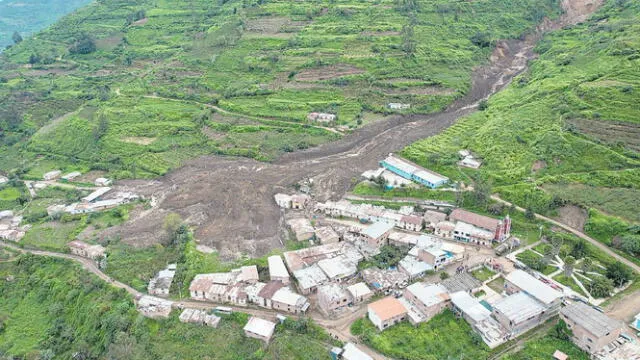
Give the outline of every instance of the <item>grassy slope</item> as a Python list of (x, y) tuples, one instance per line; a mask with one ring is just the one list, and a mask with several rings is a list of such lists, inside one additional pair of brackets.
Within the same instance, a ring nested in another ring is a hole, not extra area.
[[(389, 0), (379, 0), (371, 4), (352, 0), (330, 1), (191, 1), (187, 2), (139, 0), (135, 1), (110, 0), (95, 2), (66, 17), (52, 27), (6, 51), (0, 59), (0, 116), (0, 169), (27, 169), (47, 160), (50, 167), (106, 169), (118, 177), (149, 177), (164, 173), (189, 158), (206, 153), (241, 155), (267, 160), (284, 151), (311, 146), (335, 139), (337, 134), (304, 125), (308, 111), (330, 111), (338, 114), (338, 123), (354, 126), (361, 113), (368, 120), (372, 112), (383, 113), (386, 102), (411, 102), (413, 112), (426, 113), (438, 110), (469, 89), (471, 69), (484, 61), (492, 48), (475, 45), (470, 39), (479, 34), (477, 43), (519, 36), (546, 15), (556, 16), (558, 8), (555, 0), (491, 0), (478, 2), (420, 1), (408, 7)], [(89, 55), (70, 54), (68, 49), (84, 31), (96, 39), (97, 50)], [(317, 81), (305, 76), (305, 71), (326, 69), (335, 65), (358, 73)], [(213, 114), (204, 104), (216, 104), (241, 116)], [(148, 22), (128, 25), (126, 19), (143, 9)], [(143, 97), (152, 95), (179, 100), (175, 101)], [(33, 54), (36, 61), (32, 69), (27, 65)], [(35, 154), (47, 155), (36, 161)]]
[[(639, 26), (640, 0), (608, 1), (589, 22), (550, 34), (536, 47), (541, 56), (531, 64), (529, 71), (516, 78), (508, 88), (490, 99), (488, 109), (470, 116), (438, 136), (417, 142), (404, 150), (404, 156), (454, 178), (468, 182), (474, 171), (455, 167), (458, 149), (468, 148), (485, 160), (479, 176), (490, 179), (496, 191), (506, 199), (539, 212), (553, 215), (555, 207), (564, 201), (588, 207), (595, 207), (614, 217), (620, 217), (631, 223), (639, 221), (632, 205), (640, 202), (640, 157), (636, 143), (640, 135), (640, 122), (637, 116), (637, 105), (640, 101), (640, 30)], [(545, 165), (540, 169), (533, 170), (535, 162)], [(621, 124), (627, 127), (621, 132), (615, 132)], [(606, 242), (617, 233), (608, 232)]]
[(18, 262), (0, 264), (1, 279), (13, 274), (14, 280), (0, 282), (0, 291), (3, 295), (0, 305), (0, 323), (4, 325), (0, 335), (0, 355), (26, 356), (30, 358), (38, 358), (38, 354), (53, 353), (55, 359), (70, 359), (73, 352), (83, 352), (90, 358), (105, 358), (111, 351), (112, 358), (147, 359), (325, 359), (332, 344), (327, 334), (310, 323), (302, 334), (296, 331), (295, 323), (279, 326), (273, 342), (265, 349), (260, 341), (244, 337), (242, 327), (247, 320), (246, 316), (239, 315), (223, 319), (218, 329), (179, 323), (176, 311), (169, 319), (157, 321), (146, 319), (136, 313), (132, 300), (124, 291), (115, 289), (81, 270), (74, 264), (62, 260), (31, 257), (22, 257)]

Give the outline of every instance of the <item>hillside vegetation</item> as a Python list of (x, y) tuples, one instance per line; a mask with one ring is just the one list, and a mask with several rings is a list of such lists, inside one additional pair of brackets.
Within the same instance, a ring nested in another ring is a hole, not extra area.
[(102, 0), (91, 4), (66, 17), (48, 29), (6, 50), (0, 60), (0, 170), (24, 172), (41, 162), (67, 169), (102, 169), (117, 177), (151, 177), (163, 174), (192, 157), (204, 154), (230, 154), (269, 160), (283, 152), (302, 149), (338, 138), (340, 133), (305, 120), (309, 111), (337, 113), (336, 124), (353, 128), (386, 114), (389, 101), (412, 104), (406, 112), (427, 113), (438, 111), (469, 90), (472, 68), (486, 61), (496, 39), (520, 37), (546, 16), (555, 17), (560, 10), (555, 0), (418, 1), (414, 0), (341, 1), (239, 0), (228, 1)]
[[(405, 156), (428, 167), (438, 170), (454, 179), (490, 186), (505, 199), (537, 212), (554, 216), (558, 208), (570, 203), (591, 209), (585, 230), (599, 240), (622, 248), (622, 239), (627, 239), (624, 249), (628, 255), (640, 255), (640, 243), (637, 225), (639, 221), (637, 207), (640, 202), (640, 119), (637, 114), (640, 100), (640, 0), (613, 0), (607, 2), (588, 22), (546, 35), (535, 49), (540, 55), (525, 73), (515, 78), (509, 87), (489, 99), (485, 109), (466, 118), (440, 135), (413, 144), (402, 151)], [(460, 149), (469, 149), (485, 162), (479, 170), (460, 168), (456, 165)]]

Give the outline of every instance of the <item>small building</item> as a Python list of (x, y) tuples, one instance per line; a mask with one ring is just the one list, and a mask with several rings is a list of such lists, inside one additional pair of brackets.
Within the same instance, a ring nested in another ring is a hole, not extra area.
[(273, 322), (253, 316), (252, 316), (244, 327), (243, 329), (245, 334), (245, 336), (261, 340), (267, 343), (269, 342), (274, 333), (276, 324)]
[(453, 233), (455, 228), (455, 224), (451, 222), (447, 221), (441, 221), (435, 226), (434, 233), (438, 236), (447, 239), (453, 239)]
[(352, 298), (349, 292), (339, 285), (334, 283), (319, 286), (317, 292), (317, 296), (319, 308), (326, 314), (332, 314), (344, 308), (352, 303)]
[(434, 270), (434, 267), (426, 263), (411, 255), (408, 255), (400, 261), (398, 265), (398, 268), (405, 273), (406, 273), (410, 281), (417, 279), (423, 276), (428, 272)]
[(177, 264), (169, 264), (165, 269), (158, 272), (150, 281), (148, 285), (148, 294), (153, 295), (164, 297), (168, 297), (171, 285), (176, 272)]
[(335, 121), (336, 120), (336, 116), (335, 114), (325, 113), (312, 112), (307, 115), (307, 119), (310, 121), (314, 121), (322, 123), (330, 123)]
[(13, 218), (14, 216), (14, 212), (11, 210), (4, 210), (0, 211), (0, 220), (9, 219)]
[(112, 189), (109, 187), (99, 187), (90, 194), (82, 198), (82, 201), (86, 203), (92, 202), (97, 199), (104, 195)]
[(340, 282), (353, 276), (358, 272), (357, 263), (355, 263), (345, 255), (340, 255), (333, 258), (324, 259), (319, 261), (317, 264), (320, 268), (327, 276), (328, 279), (332, 281)]
[(418, 249), (418, 259), (431, 266), (433, 270), (438, 270), (449, 263), (454, 259), (452, 254), (439, 248), (431, 247)]
[(412, 104), (398, 103), (388, 103), (387, 106), (390, 110), (403, 110), (410, 109), (411, 105)]
[(310, 240), (314, 237), (315, 233), (314, 229), (309, 219), (305, 218), (294, 218), (286, 221), (287, 225), (289, 226), (295, 237), (298, 241), (305, 241)]
[(103, 187), (110, 186), (112, 183), (112, 181), (113, 180), (101, 177), (99, 178), (97, 178), (94, 182), (95, 186)]
[(321, 244), (325, 244), (336, 243), (340, 241), (340, 237), (333, 228), (329, 226), (324, 226), (326, 227), (317, 228), (315, 231), (316, 240)]
[(150, 296), (145, 295), (138, 299), (136, 303), (138, 311), (145, 317), (154, 318), (168, 318), (171, 312), (172, 308), (173, 302), (166, 300)]
[(404, 292), (404, 298), (417, 307), (420, 312), (425, 316), (421, 321), (426, 321), (442, 311), (449, 303), (450, 298), (446, 288), (439, 284), (428, 284), (417, 282), (407, 287)]
[(106, 249), (100, 245), (91, 245), (84, 242), (78, 240), (74, 240), (67, 244), (69, 248), (71, 253), (78, 256), (84, 257), (95, 260), (98, 260), (104, 257), (106, 252)]
[(553, 359), (556, 360), (568, 360), (568, 355), (563, 352), (559, 350), (555, 350), (555, 351), (553, 354)]
[(61, 174), (62, 172), (59, 170), (55, 170), (48, 172), (43, 175), (43, 179), (46, 181), (49, 181), (57, 179)]
[(388, 269), (369, 268), (362, 270), (361, 274), (363, 278), (368, 285), (377, 292), (387, 293), (393, 289), (403, 288), (407, 286), (409, 281), (407, 274), (401, 271)]
[(200, 310), (187, 308), (183, 310), (183, 311), (179, 317), (179, 321), (185, 323), (190, 323), (199, 325), (204, 326), (210, 326), (216, 329), (221, 319), (217, 316), (212, 314), (208, 314), (204, 311)]
[(406, 216), (402, 216), (399, 223), (401, 228), (406, 230), (418, 232), (422, 230), (423, 228), (423, 220), (421, 217), (413, 215), (404, 215)]
[(256, 282), (245, 287), (244, 290), (247, 295), (247, 302), (250, 304), (254, 304), (265, 307), (265, 302), (264, 298), (260, 297), (261, 291), (265, 288), (267, 284), (262, 282)]
[(368, 305), (368, 317), (377, 328), (381, 331), (406, 319), (407, 314), (407, 310), (399, 300), (391, 296), (389, 296), (374, 302)]
[(341, 354), (341, 359), (346, 360), (373, 360), (373, 358), (357, 347), (357, 346), (350, 342), (347, 342), (344, 346), (343, 350)]
[(272, 281), (281, 281), (283, 284), (288, 285), (290, 281), (290, 277), (285, 265), (282, 259), (279, 255), (268, 256), (268, 264), (270, 279)]
[[(477, 228), (482, 229), (492, 234), (492, 241), (502, 242), (510, 236), (511, 224), (511, 220), (508, 215), (503, 219), (496, 219), (486, 216), (474, 213), (463, 209), (458, 208), (453, 210), (449, 216), (450, 221), (456, 223), (461, 222), (472, 225)], [(473, 237), (471, 235), (467, 236), (462, 236), (458, 234), (453, 237), (460, 236), (460, 241), (469, 241), (465, 239)]]
[(280, 193), (274, 195), (274, 198), (276, 203), (280, 208), (287, 209), (291, 208), (291, 196), (286, 194)]
[(330, 281), (320, 267), (316, 264), (307, 267), (299, 270), (294, 271), (293, 275), (296, 279), (298, 288), (302, 294), (306, 295), (317, 291), (318, 286), (322, 285)]
[(386, 244), (388, 238), (391, 231), (394, 227), (394, 225), (389, 223), (381, 222), (377, 222), (364, 229), (360, 234), (365, 238), (369, 245), (373, 247), (378, 248)]
[(7, 183), (10, 180), (5, 176), (0, 175), (0, 185)]
[(564, 320), (568, 327), (573, 333), (572, 340), (578, 347), (590, 354), (594, 354), (600, 351), (608, 345), (614, 342), (620, 335), (624, 329), (624, 325), (620, 322), (611, 318), (596, 310), (592, 307), (580, 302), (575, 302), (563, 308), (560, 312), (561, 319)]
[(501, 299), (494, 304), (492, 313), (494, 317), (509, 333), (513, 337), (517, 336), (531, 329), (546, 320), (545, 311), (545, 307), (532, 297), (522, 292), (520, 292)]
[(552, 287), (537, 279), (523, 270), (515, 270), (507, 275), (505, 279), (505, 289), (508, 294), (513, 294), (517, 292), (523, 291), (538, 301), (546, 308), (547, 314), (554, 315), (559, 311), (563, 295), (560, 291), (553, 289)]
[(256, 284), (259, 280), (259, 275), (258, 270), (256, 265), (252, 265), (250, 266), (242, 266), (239, 270), (239, 272), (236, 278), (236, 281), (241, 283), (248, 284)]
[(453, 239), (457, 241), (465, 242), (485, 246), (491, 246), (492, 242), (493, 242), (494, 234), (489, 231), (474, 226), (461, 221), (460, 221), (455, 224), (455, 227), (453, 233)]
[(451, 294), (452, 311), (463, 318), (472, 328), (477, 333), (481, 336), (484, 342), (492, 349), (508, 340), (508, 336), (504, 329), (495, 319), (491, 317), (491, 311), (483, 305), (477, 299), (465, 291), (459, 291)]
[(433, 231), (435, 230), (437, 224), (441, 222), (446, 221), (447, 215), (444, 213), (432, 210), (426, 210), (423, 216), (424, 224), (425, 222), (425, 227), (430, 230)]
[(311, 199), (309, 195), (303, 194), (298, 194), (291, 196), (291, 208), (300, 210), (306, 208), (306, 206), (310, 203)]
[(389, 154), (389, 156), (384, 160), (380, 162), (380, 166), (402, 177), (419, 183), (430, 188), (436, 188), (446, 184), (449, 180), (447, 177), (421, 167), (406, 160), (395, 157), (393, 154)]
[(461, 166), (474, 169), (479, 169), (482, 164), (482, 162), (469, 155), (465, 157), (457, 163), (459, 164), (457, 165)]
[(282, 287), (275, 292), (271, 298), (271, 302), (272, 308), (276, 310), (280, 310), (295, 314), (299, 314), (303, 313), (307, 311), (310, 305), (309, 301), (305, 297), (291, 291), (288, 287)]
[(351, 296), (353, 304), (359, 304), (367, 301), (372, 298), (374, 294), (364, 282), (361, 282), (347, 287), (347, 290)]
[(286, 285), (279, 281), (271, 281), (261, 288), (256, 297), (254, 302), (258, 305), (269, 309), (273, 308), (272, 299), (275, 293)]
[(70, 181), (82, 175), (80, 172), (76, 171), (75, 171), (64, 175), (64, 176), (61, 177), (61, 179), (66, 181)]

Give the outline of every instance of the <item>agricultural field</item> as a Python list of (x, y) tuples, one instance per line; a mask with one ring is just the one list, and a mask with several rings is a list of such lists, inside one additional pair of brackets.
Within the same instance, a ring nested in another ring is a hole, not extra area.
[(289, 320), (277, 327), (275, 337), (267, 348), (258, 340), (246, 338), (241, 330), (248, 318), (243, 314), (225, 316), (217, 329), (178, 322), (178, 312), (172, 313), (170, 318), (165, 320), (149, 320), (138, 314), (131, 298), (124, 291), (110, 286), (92, 275), (80, 270), (80, 266), (59, 259), (22, 256), (18, 262), (0, 263), (0, 275), (3, 279), (12, 274), (13, 280), (0, 282), (0, 291), (3, 295), (3, 300), (0, 304), (0, 322), (3, 330), (0, 334), (0, 353), (21, 358), (69, 359), (74, 354), (84, 354), (85, 358), (138, 359), (172, 359), (179, 358), (202, 359), (208, 358), (223, 359), (325, 359), (331, 346), (335, 345), (327, 334), (310, 321), (302, 320)]
[[(147, 178), (159, 176), (193, 158), (205, 154), (244, 156), (269, 161), (281, 154), (335, 140), (350, 130), (335, 130), (340, 125), (354, 128), (396, 112), (387, 108), (388, 102), (412, 104), (402, 112), (423, 114), (439, 111), (469, 90), (473, 68), (487, 61), (496, 40), (521, 37), (545, 17), (557, 17), (560, 11), (556, 0), (495, 0), (453, 3), (444, 0), (411, 2), (380, 0), (368, 4), (351, 0), (294, 2), (286, 0), (268, 1), (135, 1), (107, 0), (89, 4), (7, 50), (0, 57), (0, 153), (0, 170), (37, 175), (40, 161), (62, 169), (102, 170), (117, 178)], [(328, 112), (338, 116), (332, 124), (311, 123), (306, 119), (309, 112)]]
[[(403, 155), (413, 161), (467, 184), (480, 182), (504, 199), (535, 212), (554, 217), (564, 205), (575, 205), (590, 210), (585, 230), (600, 241), (610, 244), (626, 239), (623, 251), (631, 258), (639, 254), (637, 204), (640, 199), (640, 158), (634, 133), (640, 126), (637, 114), (637, 105), (640, 101), (640, 79), (637, 71), (640, 64), (640, 31), (638, 17), (640, 2), (636, 0), (609, 1), (586, 22), (547, 34), (535, 48), (540, 57), (533, 61), (526, 72), (516, 77), (509, 87), (492, 97), (480, 106), (481, 110), (463, 119), (440, 135), (417, 142), (404, 149)], [(459, 159), (457, 152), (467, 148), (484, 161), (480, 170), (460, 168), (455, 164)]]

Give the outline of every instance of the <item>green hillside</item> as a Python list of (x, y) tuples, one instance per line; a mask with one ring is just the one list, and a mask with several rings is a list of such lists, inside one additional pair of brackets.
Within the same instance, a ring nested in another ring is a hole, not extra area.
[(413, 0), (341, 1), (240, 0), (230, 1), (102, 0), (93, 3), (68, 16), (46, 30), (4, 52), (0, 61), (0, 170), (27, 171), (39, 161), (50, 160), (55, 167), (104, 169), (119, 177), (153, 177), (181, 164), (184, 160), (202, 154), (232, 154), (268, 160), (282, 153), (337, 139), (340, 133), (308, 122), (305, 117), (311, 111), (337, 113), (337, 124), (352, 128), (382, 117), (389, 102), (411, 103), (409, 112), (424, 113), (436, 112), (469, 90), (471, 69), (486, 61), (496, 39), (520, 37), (546, 16), (555, 17), (560, 11), (556, 0), (417, 1)]
[[(505, 199), (543, 214), (555, 215), (557, 208), (569, 203), (592, 209), (585, 227), (588, 233), (604, 242), (615, 245), (633, 255), (640, 255), (640, 239), (637, 228), (631, 225), (640, 223), (637, 209), (640, 202), (640, 116), (640, 1), (634, 0), (609, 1), (588, 22), (549, 34), (535, 48), (541, 56), (532, 63), (528, 71), (517, 77), (507, 89), (490, 98), (486, 109), (464, 119), (438, 136), (417, 142), (404, 150), (404, 156), (459, 180), (469, 183), (478, 176), (493, 185), (493, 190)], [(478, 171), (459, 167), (455, 164), (459, 159), (457, 151), (468, 148), (485, 162)]]

